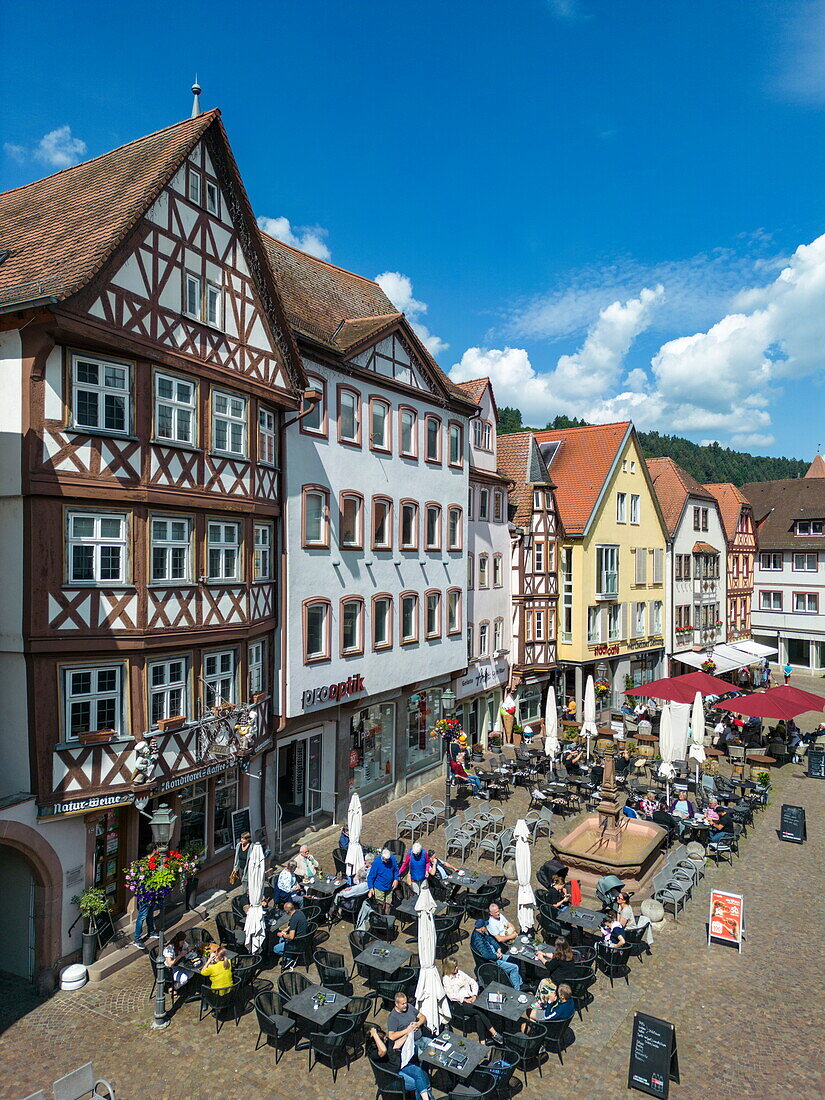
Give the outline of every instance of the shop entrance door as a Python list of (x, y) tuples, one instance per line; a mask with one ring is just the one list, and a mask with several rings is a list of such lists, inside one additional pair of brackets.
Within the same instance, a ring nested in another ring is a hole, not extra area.
[(120, 912), (124, 909), (123, 898), (122, 853), (122, 825), (120, 809), (114, 809), (107, 812), (99, 818), (95, 826), (94, 870), (94, 885), (102, 890), (110, 901), (114, 912)]
[(0, 909), (0, 934), (4, 947), (4, 960), (0, 968), (26, 980), (31, 980), (34, 974), (35, 956), (35, 881), (30, 865), (21, 853), (5, 845), (0, 845), (0, 881), (3, 885), (3, 903)]
[(283, 826), (310, 815), (320, 809), (321, 787), (321, 734), (316, 734), (293, 741), (278, 747), (278, 802), (281, 808)]

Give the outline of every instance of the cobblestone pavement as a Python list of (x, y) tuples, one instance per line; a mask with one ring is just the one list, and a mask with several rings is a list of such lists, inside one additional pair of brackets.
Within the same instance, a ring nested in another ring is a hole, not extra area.
[[(711, 865), (687, 910), (657, 934), (652, 957), (634, 962), (629, 985), (615, 984), (599, 975), (594, 1002), (583, 1021), (573, 1020), (575, 1040), (560, 1066), (554, 1055), (544, 1066), (542, 1079), (534, 1072), (519, 1094), (525, 1100), (551, 1094), (555, 1100), (600, 1100), (627, 1095), (626, 1082), (633, 1012), (638, 1009), (675, 1023), (682, 1084), (670, 1086), (676, 1100), (734, 1100), (749, 1095), (819, 1100), (825, 1095), (822, 1042), (825, 1019), (825, 969), (822, 945), (825, 782), (805, 779), (801, 767), (789, 763), (776, 775), (770, 805), (760, 813), (732, 867)], [(197, 1022), (197, 1005), (181, 1006), (168, 1030), (156, 1034), (149, 1030), (151, 1014), (149, 962), (143, 958), (106, 980), (74, 993), (58, 993), (28, 1013), (0, 1037), (0, 1097), (17, 1100), (49, 1083), (90, 1058), (97, 1074), (113, 1082), (120, 1100), (204, 1100), (218, 1096), (359, 1098), (374, 1096), (371, 1071), (363, 1058), (344, 1069), (333, 1087), (329, 1070), (320, 1064), (307, 1076), (306, 1054), (288, 1050), (276, 1070), (273, 1050), (264, 1048), (253, 1054), (257, 1030), (253, 1011), (246, 1014), (237, 1028), (229, 1021), (216, 1039), (212, 1021)], [(747, 937), (741, 954), (722, 945), (706, 946), (708, 892), (713, 885), (744, 894)], [(783, 801), (806, 807), (809, 840), (803, 846), (779, 842), (777, 832)], [(393, 834), (394, 804), (365, 816), (363, 839), (377, 845)], [(338, 829), (315, 839), (312, 846), (328, 867)], [(517, 790), (505, 808), (509, 824), (527, 807), (525, 793)], [(328, 947), (343, 950), (349, 924), (334, 927)], [(544, 838), (533, 849), (534, 867), (550, 855)], [(470, 968), (467, 940), (458, 954)], [(441, 795), (439, 782), (419, 792)], [(506, 891), (515, 912), (515, 885)], [(440, 849), (441, 833), (435, 833), (432, 846)], [(825, 694), (820, 681), (808, 686)]]

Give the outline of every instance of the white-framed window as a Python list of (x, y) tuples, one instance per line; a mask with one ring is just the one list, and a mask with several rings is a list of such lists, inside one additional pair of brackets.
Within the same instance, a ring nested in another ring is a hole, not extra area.
[(341, 637), (341, 651), (345, 656), (363, 652), (363, 627), (364, 605), (363, 600), (357, 596), (343, 601), (342, 606)]
[(401, 596), (401, 643), (417, 642), (419, 629), (418, 622), (418, 611), (419, 599), (417, 594), (409, 593)]
[(634, 636), (638, 638), (646, 635), (646, 625), (645, 621), (646, 613), (646, 602), (636, 602), (633, 604), (634, 616)]
[(493, 628), (493, 649), (494, 653), (500, 653), (503, 648), (503, 620), (499, 618), (494, 621)]
[(329, 543), (329, 500), (328, 491), (320, 488), (311, 488), (305, 487), (302, 492), (303, 502), (303, 542), (306, 547), (327, 547)]
[(502, 555), (496, 554), (493, 559), (493, 588), (501, 588), (503, 584), (503, 568)]
[(86, 584), (109, 585), (127, 583), (127, 518), (125, 514), (88, 512), (69, 512), (67, 516), (68, 531), (67, 578), (69, 584)]
[(425, 510), (425, 548), (429, 551), (439, 551), (441, 547), (441, 507), (436, 504), (427, 504)]
[(399, 414), (400, 430), (400, 454), (406, 457), (417, 458), (418, 453), (417, 430), (417, 413), (412, 408), (402, 407)]
[(363, 498), (357, 493), (345, 493), (341, 495), (340, 538), (341, 548), (356, 549), (363, 547)]
[(400, 542), (402, 550), (414, 550), (418, 548), (418, 503), (411, 501), (404, 501), (401, 505), (401, 521)]
[(248, 648), (248, 670), (250, 699), (256, 694), (267, 690), (266, 666), (265, 662), (266, 652), (266, 641), (262, 639), (251, 643)]
[(467, 630), (467, 655), (468, 661), (472, 661), (474, 658), (474, 623), (468, 623)]
[(387, 648), (392, 645), (392, 598), (382, 596), (373, 598), (372, 609), (372, 639), (373, 649)]
[(489, 557), (487, 554), (479, 555), (479, 588), (482, 589), (489, 587)]
[(393, 532), (392, 501), (382, 497), (375, 497), (372, 502), (372, 549), (385, 550), (392, 548)]
[(277, 451), (276, 418), (274, 412), (266, 408), (258, 406), (258, 463), (271, 466), (277, 466)]
[(630, 494), (630, 525), (640, 525), (640, 495), (636, 494)]
[(541, 574), (545, 571), (545, 546), (544, 542), (540, 540), (536, 540), (533, 545), (533, 572)]
[(273, 526), (268, 523), (255, 523), (254, 528), (253, 561), (253, 581), (271, 581), (273, 574), (272, 547), (273, 537)]
[(780, 552), (760, 552), (760, 569), (768, 571), (782, 571), (784, 563), (784, 555)]
[(72, 362), (73, 427), (95, 432), (100, 430), (125, 435), (131, 431), (131, 368), (127, 364), (105, 360), (92, 356), (73, 354)]
[(197, 205), (201, 204), (201, 174), (190, 166), (188, 171), (187, 194), (190, 201)]
[(468, 502), (467, 504), (468, 520), (474, 520), (474, 502), (475, 492), (474, 488), (471, 484), (468, 489)]
[(794, 529), (795, 536), (807, 536), (812, 535), (817, 536), (822, 535), (825, 525), (822, 520), (801, 520), (795, 522)]
[(186, 717), (189, 713), (188, 700), (188, 663), (186, 657), (176, 657), (160, 661), (150, 661), (148, 665), (149, 708), (151, 727), (156, 729), (160, 720), (180, 716)]
[(360, 395), (352, 390), (339, 388), (338, 393), (338, 429), (339, 441), (361, 445), (361, 428), (360, 424), (361, 408), (361, 402)]
[(546, 632), (546, 618), (544, 610), (537, 610), (527, 612), (526, 620), (528, 641), (541, 641), (545, 640)]
[(390, 405), (382, 400), (371, 398), (370, 403), (370, 446), (373, 450), (386, 452), (390, 451), (390, 422), (391, 412)]
[(602, 619), (600, 607), (590, 605), (588, 609), (587, 630), (588, 644), (600, 643), (601, 639), (601, 621)]
[(478, 657), (486, 657), (489, 653), (489, 638), (490, 626), (489, 622), (485, 621), (479, 624), (478, 637)]
[(222, 327), (222, 289), (218, 284), (195, 273), (187, 271), (185, 275), (185, 294), (184, 311), (185, 315), (193, 319), (206, 323), (214, 327)]
[(651, 629), (650, 634), (657, 635), (662, 632), (662, 609), (663, 605), (662, 601), (657, 600), (651, 602)]
[(450, 635), (461, 632), (461, 593), (460, 589), (450, 589), (447, 593), (447, 633)]
[(212, 390), (212, 449), (217, 452), (245, 458), (247, 454), (247, 401), (245, 397), (220, 390)]
[(155, 407), (154, 412), (155, 438), (165, 441), (187, 444), (194, 446), (197, 442), (197, 387), (196, 382), (156, 371), (154, 375), (155, 391)]
[(219, 190), (217, 184), (213, 181), (207, 179), (205, 184), (206, 204), (207, 211), (217, 216), (219, 215)]
[(328, 601), (324, 600), (310, 601), (304, 605), (304, 647), (305, 661), (309, 662), (329, 658), (329, 640), (330, 606)]
[(441, 421), (437, 417), (428, 414), (425, 418), (425, 458), (427, 462), (437, 463), (441, 463)]
[(617, 603), (608, 605), (608, 641), (615, 641), (620, 639), (621, 635), (621, 605)]
[(620, 524), (625, 524), (627, 521), (627, 494), (624, 492), (617, 492), (616, 497), (616, 522)]
[(425, 632), (427, 638), (441, 637), (441, 592), (428, 592), (426, 595), (426, 617)]
[(489, 517), (489, 490), (484, 488), (479, 491), (479, 521), (487, 521)]
[(224, 702), (235, 704), (237, 661), (237, 652), (233, 649), (205, 653), (203, 665), (203, 677), (205, 693), (205, 702), (207, 707), (212, 707)]
[(463, 463), (463, 431), (461, 425), (452, 422), (449, 426), (449, 464), (452, 466), (461, 466)]
[(119, 736), (123, 731), (123, 664), (95, 667), (82, 666), (63, 670), (63, 681), (65, 741), (75, 740), (82, 733), (111, 729)]
[(151, 521), (151, 573), (152, 583), (178, 583), (191, 581), (192, 539), (192, 520), (187, 517), (166, 517), (152, 516)]
[(761, 610), (782, 610), (783, 605), (782, 592), (775, 590), (760, 590), (759, 595), (759, 605)]
[(618, 594), (618, 575), (619, 547), (614, 545), (596, 546), (596, 577), (597, 595), (601, 598), (616, 598)]
[(462, 515), (461, 508), (456, 506), (451, 506), (448, 510), (448, 550), (453, 551), (460, 551), (462, 547)]
[(799, 613), (814, 614), (818, 613), (818, 595), (815, 593), (793, 592), (793, 608), (794, 612)]
[(239, 565), (240, 527), (238, 522), (208, 521), (207, 526), (207, 559), (208, 563), (207, 576), (209, 581), (234, 581), (239, 579), (240, 573)]
[(818, 556), (816, 552), (813, 553), (793, 553), (793, 571), (817, 572), (818, 564)]

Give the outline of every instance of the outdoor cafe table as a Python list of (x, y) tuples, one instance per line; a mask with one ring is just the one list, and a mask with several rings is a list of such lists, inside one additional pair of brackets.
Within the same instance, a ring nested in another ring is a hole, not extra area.
[[(497, 981), (486, 986), (483, 991), (479, 994), (474, 1007), (479, 1008), (484, 1012), (501, 1017), (511, 1022), (518, 1022), (528, 1008), (533, 998)], [(489, 998), (490, 994), (502, 996), (502, 1000), (498, 1003), (491, 1003)]]
[(548, 955), (552, 955), (554, 949), (552, 945), (542, 944), (535, 944), (526, 936), (521, 936), (507, 945), (508, 956), (518, 963), (524, 963), (540, 971), (546, 970), (546, 966), (537, 959), (537, 954), (539, 950)]
[(556, 919), (573, 927), (593, 933), (597, 933), (601, 925), (603, 913), (580, 906), (570, 906), (563, 909), (558, 910)]
[[(393, 912), (408, 918), (417, 918), (418, 914), (415, 907), (418, 897), (417, 895), (412, 895), (406, 898), (394, 908)], [(442, 902), (437, 902), (437, 906), (434, 915), (439, 916), (443, 915), (447, 909), (446, 903)]]
[[(295, 1016), (315, 1026), (311, 1030), (320, 1030), (350, 1003), (350, 998), (341, 993), (322, 986), (310, 985), (301, 992), (291, 997), (283, 1006), (283, 1012)], [(315, 999), (321, 994), (325, 995), (326, 1000), (324, 1004), (318, 1004)]]
[(372, 942), (354, 960), (356, 964), (360, 964), (389, 976), (393, 974), (401, 967), (406, 965), (412, 957), (411, 952), (400, 946), (381, 942)]
[(685, 820), (685, 825), (690, 831), (692, 839), (697, 841), (707, 848), (711, 824), (703, 818), (699, 817), (690, 818)]
[(342, 877), (338, 877), (331, 875), (323, 875), (315, 877), (312, 881), (306, 881), (305, 885), (307, 896), (325, 897), (333, 895), (347, 886), (347, 880)]
[(461, 874), (457, 872), (452, 873), (444, 880), (451, 885), (476, 891), (489, 882), (489, 876), (475, 872), (465, 872)]
[[(444, 1029), (437, 1038), (422, 1046), (419, 1052), (419, 1061), (441, 1069), (462, 1079), (467, 1079), (482, 1062), (490, 1056), (490, 1049), (475, 1040), (463, 1037), (457, 1033)], [(434, 1042), (443, 1041), (449, 1045), (443, 1051), (433, 1046)], [(465, 1059), (463, 1066), (455, 1064), (456, 1059)]]

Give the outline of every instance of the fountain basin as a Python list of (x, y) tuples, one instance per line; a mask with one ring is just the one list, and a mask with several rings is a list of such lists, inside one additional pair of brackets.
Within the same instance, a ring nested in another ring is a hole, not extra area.
[(667, 831), (654, 823), (640, 819), (624, 818), (617, 845), (604, 842), (603, 822), (596, 813), (582, 820), (570, 833), (560, 839), (550, 838), (550, 845), (558, 859), (568, 867), (587, 892), (592, 894), (599, 879), (607, 875), (615, 875), (638, 894), (649, 893), (650, 881), (664, 861), (663, 850)]

